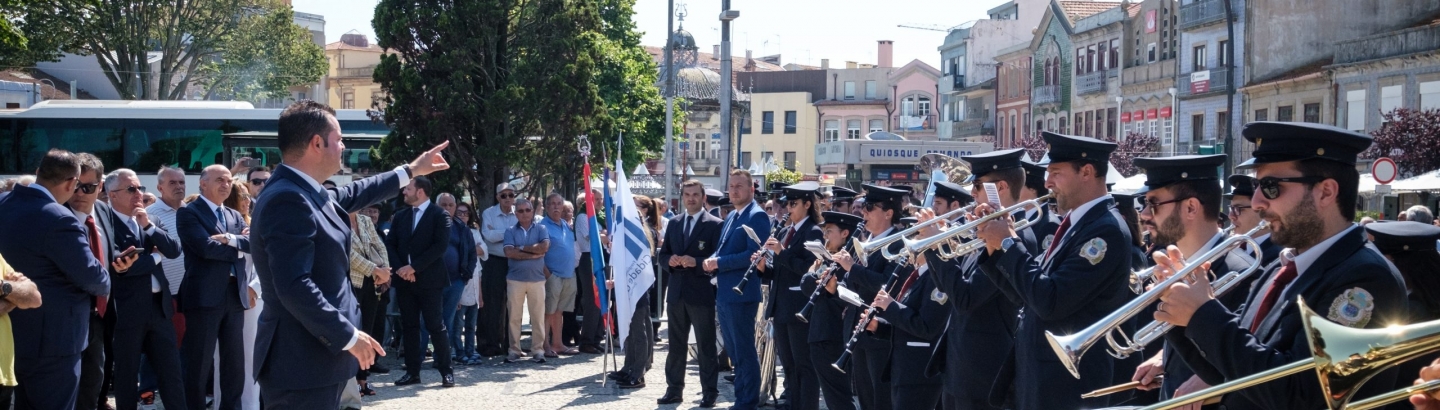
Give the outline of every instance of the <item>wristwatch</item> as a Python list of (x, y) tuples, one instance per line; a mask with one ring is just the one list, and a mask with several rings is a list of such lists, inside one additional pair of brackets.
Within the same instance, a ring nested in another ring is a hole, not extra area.
[(410, 178), (414, 178), (415, 176), (413, 173), (409, 164), (403, 164), (401, 167), (406, 173)]
[(8, 297), (12, 292), (13, 289), (11, 281), (0, 281), (0, 298)]
[(1015, 243), (1015, 242), (1012, 236), (1008, 238), (1004, 238), (1001, 245), (1000, 250), (1004, 250), (1009, 248), (1009, 247)]

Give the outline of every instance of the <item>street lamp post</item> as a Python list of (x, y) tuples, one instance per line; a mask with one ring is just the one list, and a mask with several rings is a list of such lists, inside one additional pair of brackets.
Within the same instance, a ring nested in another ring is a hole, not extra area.
[(1120, 118), (1119, 114), (1123, 113), (1123, 106), (1124, 96), (1116, 96), (1115, 100), (1117, 104), (1117, 114), (1115, 120), (1117, 124), (1117, 141), (1122, 141), (1125, 136), (1125, 131), (1123, 127), (1123, 123)]
[[(731, 103), (732, 97), (732, 68), (730, 48), (730, 22), (739, 17), (739, 11), (730, 9), (730, 0), (722, 0), (722, 11), (719, 17), (721, 24), (721, 82), (720, 99), (721, 131), (722, 137), (720, 153), (721, 160), (720, 175), (724, 182), (724, 176), (729, 174), (730, 169), (732, 136), (731, 132), (732, 126)], [(733, 158), (738, 163), (739, 159)]]
[(1168, 88), (1168, 94), (1172, 97), (1171, 114), (1171, 128), (1170, 126), (1171, 140), (1172, 144), (1168, 151), (1170, 157), (1176, 155), (1176, 146), (1178, 143), (1178, 135), (1175, 135), (1177, 129), (1178, 121), (1176, 117), (1180, 112), (1178, 109), (1178, 89), (1174, 87)]

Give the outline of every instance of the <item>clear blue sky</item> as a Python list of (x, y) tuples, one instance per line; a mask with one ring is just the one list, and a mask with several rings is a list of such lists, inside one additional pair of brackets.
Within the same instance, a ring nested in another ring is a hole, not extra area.
[[(944, 32), (895, 27), (900, 24), (946, 27), (985, 17), (985, 11), (1004, 2), (1000, 0), (965, 1), (899, 0), (876, 1), (870, 0), (731, 0), (732, 7), (742, 14), (732, 25), (733, 54), (742, 58), (746, 49), (753, 50), (755, 56), (783, 53), (783, 63), (818, 65), (822, 58), (830, 58), (832, 66), (843, 65), (844, 61), (874, 63), (876, 59), (876, 40), (895, 40), (895, 65), (902, 65), (917, 58), (939, 68), (938, 46), (944, 41)], [(353, 30), (374, 38), (374, 31), (370, 22), (376, 0), (292, 0), (296, 11), (323, 15), (326, 20), (326, 37), (329, 42), (338, 41), (340, 35)], [(688, 12), (685, 24), (705, 53), (719, 41), (720, 1), (676, 0), (677, 10), (683, 3)], [(665, 42), (667, 0), (637, 0), (635, 19), (640, 30), (644, 32), (643, 44), (659, 46)]]

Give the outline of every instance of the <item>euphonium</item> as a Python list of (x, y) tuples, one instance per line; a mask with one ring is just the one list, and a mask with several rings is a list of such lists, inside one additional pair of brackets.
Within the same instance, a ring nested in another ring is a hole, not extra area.
[[(1041, 206), (1052, 196), (1048, 194), (1043, 196), (1015, 204), (959, 226), (951, 228), (931, 237), (913, 240), (907, 238), (903, 239), (907, 250), (916, 254), (934, 248), (942, 259), (949, 260), (967, 255), (984, 248), (984, 241), (973, 241), (959, 245), (955, 242), (962, 237), (967, 238), (975, 237), (981, 224), (999, 218), (1008, 216), (1023, 209), (1028, 206)], [(1045, 213), (1037, 212), (1034, 218), (1028, 218), (1013, 225), (1016, 230), (1024, 229), (1038, 222)], [(938, 220), (947, 218), (938, 217), (928, 223)], [(946, 214), (952, 215), (953, 211)]]
[[(1240, 236), (1233, 236), (1218, 244), (1207, 252), (1190, 261), (1171, 276), (1094, 324), (1072, 335), (1058, 336), (1046, 331), (1047, 339), (1062, 363), (1076, 378), (1080, 377), (1078, 365), (1084, 353), (1103, 337), (1111, 341), (1112, 346), (1121, 350), (1110, 334), (1124, 331), (1119, 327), (1159, 300), (1163, 292), (1172, 285), (1183, 280), (1206, 263), (1213, 262), (1226, 256), (1235, 248), (1245, 244), (1254, 249), (1259, 249), (1258, 245), (1250, 235), (1268, 227), (1267, 221), (1261, 221), (1252, 231)], [(1121, 339), (1129, 340), (1122, 332)]]
[(968, 206), (953, 210), (924, 223), (918, 223), (910, 227), (887, 236), (862, 242), (859, 238), (853, 239), (853, 249), (859, 260), (866, 260), (870, 254), (878, 250), (888, 260), (894, 260), (900, 256), (889, 251), (888, 246), (913, 234), (928, 226), (967, 212), (975, 206), (973, 204)]
[(1303, 299), (1298, 302), (1312, 357), (1166, 401), (1141, 409), (1146, 410), (1172, 409), (1196, 402), (1206, 400), (1313, 369), (1316, 371), (1329, 409), (1368, 409), (1399, 400), (1399, 392), (1420, 391), (1440, 385), (1433, 382), (1392, 392), (1346, 406), (1360, 386), (1374, 376), (1408, 360), (1440, 351), (1440, 320), (1377, 329), (1355, 329), (1329, 321), (1306, 306)]

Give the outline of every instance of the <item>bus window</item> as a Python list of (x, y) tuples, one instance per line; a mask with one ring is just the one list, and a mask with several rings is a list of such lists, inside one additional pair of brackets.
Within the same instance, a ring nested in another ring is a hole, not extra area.
[(260, 165), (272, 168), (272, 169), (280, 163), (281, 156), (277, 147), (231, 147), (231, 159), (237, 159), (245, 157), (250, 157), (259, 160)]
[(370, 154), (369, 147), (361, 148), (346, 148), (342, 154), (343, 172), (364, 176), (371, 175), (373, 172)]
[(182, 168), (188, 173), (197, 173), (206, 166), (223, 162), (223, 127), (220, 121), (202, 120), (166, 120), (133, 119), (125, 121), (127, 129), (125, 144), (126, 154), (123, 163), (125, 167), (146, 172), (157, 170), (163, 165)]
[(122, 156), (121, 141), (123, 130), (119, 121), (107, 120), (86, 120), (66, 119), (62, 120), (44, 119), (18, 120), (18, 140), (15, 146), (19, 154), (19, 169), (7, 172), (29, 173), (38, 167), (40, 160), (49, 149), (62, 149), (76, 153), (87, 152), (97, 156), (104, 164), (120, 164)]

